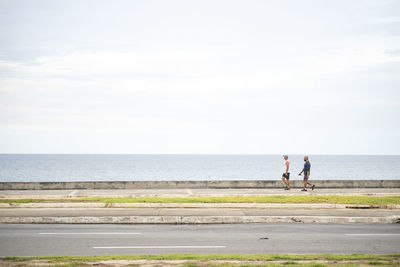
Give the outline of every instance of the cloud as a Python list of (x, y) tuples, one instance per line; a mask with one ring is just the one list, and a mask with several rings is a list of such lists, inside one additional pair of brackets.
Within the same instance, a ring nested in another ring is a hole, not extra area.
[[(266, 62), (261, 65), (252, 66), (252, 61), (242, 60), (240, 55), (227, 51), (200, 49), (189, 50), (147, 51), (141, 53), (112, 51), (85, 51), (50, 57), (39, 57), (31, 64), (0, 60), (0, 67), (15, 75), (11, 78), (2, 78), (0, 92), (3, 97), (0, 104), (3, 110), (13, 110), (25, 114), (43, 116), (42, 127), (45, 122), (57, 127), (66, 122), (71, 128), (80, 125), (90, 125), (100, 129), (106, 120), (117, 128), (127, 129), (126, 117), (142, 123), (144, 119), (151, 121), (158, 117), (171, 119), (176, 118), (201, 120), (204, 107), (211, 113), (224, 114), (224, 109), (234, 113), (240, 118), (238, 107), (245, 109), (247, 105), (262, 106), (262, 111), (267, 112), (279, 108), (282, 101), (294, 108), (305, 105), (330, 106), (346, 103), (351, 104), (355, 99), (351, 93), (336, 94), (335, 91), (316, 90), (326, 77), (357, 71), (362, 68), (393, 62), (398, 62), (398, 58), (390, 55), (382, 47), (371, 45), (362, 45), (320, 52), (311, 57), (304, 54), (291, 59), (289, 65), (281, 66), (280, 62), (286, 52), (283, 50), (265, 52), (258, 60)], [(51, 116), (58, 114), (57, 120), (45, 119), (46, 112)], [(313, 98), (313, 103), (307, 102), (311, 93)]]
[[(398, 52), (399, 40), (389, 29), (398, 22), (392, 3), (386, 1), (356, 2), (328, 2), (288, 3), (255, 1), (245, 5), (241, 2), (214, 5), (207, 1), (200, 5), (181, 2), (177, 10), (173, 4), (161, 4), (155, 8), (148, 4), (134, 5), (122, 12), (120, 7), (113, 7), (106, 22), (101, 18), (108, 5), (104, 3), (93, 10), (87, 2), (82, 13), (76, 14), (74, 4), (63, 2), (64, 11), (51, 5), (32, 13), (32, 6), (4, 11), (0, 49), (0, 129), (8, 134), (2, 137), (15, 141), (8, 147), (24, 147), (28, 139), (13, 137), (13, 132), (25, 136), (29, 133), (39, 138), (41, 133), (49, 137), (42, 141), (45, 150), (54, 146), (64, 151), (69, 148), (110, 149), (112, 141), (118, 143), (117, 151), (133, 139), (140, 151), (162, 152), (192, 152), (223, 151), (253, 152), (273, 148), (278, 153), (281, 145), (287, 142), (302, 150), (301, 140), (308, 138), (320, 141), (312, 147), (317, 151), (330, 131), (340, 137), (324, 151), (334, 151), (344, 143), (351, 147), (352, 142), (363, 148), (354, 137), (365, 130), (366, 140), (372, 140), (387, 129), (394, 133), (400, 132), (395, 120), (399, 113), (398, 72), (400, 57)], [(84, 141), (74, 144), (78, 136), (83, 136), (89, 144), (91, 135), (104, 145), (86, 145)], [(20, 17), (31, 17), (30, 27), (14, 21)], [(66, 145), (56, 143), (57, 135), (66, 140)], [(249, 140), (258, 140), (260, 148), (255, 144), (248, 144)], [(58, 21), (55, 13), (64, 15)], [(346, 133), (353, 137), (346, 139)], [(290, 144), (286, 149), (290, 154)]]
[(400, 57), (400, 49), (395, 49), (393, 50), (386, 50), (385, 53), (391, 56), (398, 57)]

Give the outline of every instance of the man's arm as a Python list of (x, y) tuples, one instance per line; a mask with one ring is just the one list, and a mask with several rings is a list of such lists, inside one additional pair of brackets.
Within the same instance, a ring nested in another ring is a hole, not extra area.
[(299, 176), (301, 176), (305, 169), (305, 165), (302, 170), (299, 174)]
[(286, 165), (286, 175), (289, 171), (289, 164), (290, 164), (287, 160)]

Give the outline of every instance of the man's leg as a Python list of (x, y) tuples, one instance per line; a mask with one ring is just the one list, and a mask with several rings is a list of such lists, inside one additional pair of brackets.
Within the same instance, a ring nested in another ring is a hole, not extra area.
[(307, 179), (307, 184), (311, 186), (312, 190), (314, 190), (315, 186), (315, 185), (309, 182), (308, 181)]
[(303, 191), (307, 191), (306, 187), (307, 188), (308, 179), (305, 178), (303, 179), (304, 187), (302, 190)]
[(286, 186), (288, 189), (289, 187), (289, 186), (288, 182), (287, 182), (285, 177), (282, 176), (282, 180)]

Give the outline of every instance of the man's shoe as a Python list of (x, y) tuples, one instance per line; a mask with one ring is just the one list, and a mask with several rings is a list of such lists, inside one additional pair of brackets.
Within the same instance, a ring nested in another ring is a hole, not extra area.
[(290, 188), (286, 187), (285, 186), (285, 190), (290, 190)]
[(305, 189), (300, 190), (303, 191), (307, 191), (307, 189), (303, 188)]
[(315, 186), (316, 185), (312, 185), (312, 192), (314, 190)]

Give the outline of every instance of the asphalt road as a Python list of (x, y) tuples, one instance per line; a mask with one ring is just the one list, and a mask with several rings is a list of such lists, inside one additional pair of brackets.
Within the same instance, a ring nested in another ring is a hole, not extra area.
[(323, 253), (398, 253), (400, 246), (400, 225), (348, 225), (306, 224), (248, 224), (226, 225), (68, 225), (0, 224), (0, 256), (74, 255), (134, 254), (194, 253), (204, 254), (209, 253)]

